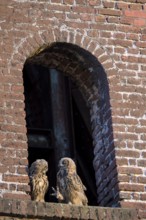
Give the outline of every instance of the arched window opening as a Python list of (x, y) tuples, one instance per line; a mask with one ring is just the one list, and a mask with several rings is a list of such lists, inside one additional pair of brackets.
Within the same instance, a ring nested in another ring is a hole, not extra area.
[[(27, 129), (29, 158), (28, 156), (29, 166), (34, 160), (43, 158), (48, 161), (49, 167), (48, 175), (49, 183), (49, 190), (46, 196), (46, 201), (50, 202), (54, 202), (57, 200), (50, 196), (52, 187), (56, 188), (56, 158), (60, 158), (60, 155), (69, 156), (75, 159), (78, 173), (87, 189), (87, 196), (89, 201), (89, 205), (97, 205), (97, 198), (95, 178), (95, 173), (93, 167), (93, 148), (91, 132), (89, 110), (76, 83), (69, 77), (65, 76), (63, 72), (59, 71), (55, 68), (49, 68), (39, 65), (26, 62), (23, 70), (25, 101), (26, 119)], [(65, 126), (66, 135), (62, 143), (61, 133)], [(56, 82), (55, 73), (57, 77), (62, 77)], [(55, 146), (61, 145), (56, 151)], [(61, 110), (59, 104), (63, 103)], [(59, 100), (57, 104), (57, 97), (59, 97)], [(60, 98), (65, 100), (60, 102)], [(63, 125), (61, 124), (61, 120), (63, 121)], [(61, 90), (58, 89), (60, 85)], [(56, 133), (54, 132), (56, 127)], [(58, 142), (56, 143), (56, 138)]]

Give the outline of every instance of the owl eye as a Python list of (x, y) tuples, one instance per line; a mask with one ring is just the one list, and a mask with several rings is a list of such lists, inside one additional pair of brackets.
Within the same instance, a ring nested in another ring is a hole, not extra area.
[(67, 160), (63, 160), (62, 164), (63, 162), (63, 165), (68, 165), (69, 163), (69, 161)]

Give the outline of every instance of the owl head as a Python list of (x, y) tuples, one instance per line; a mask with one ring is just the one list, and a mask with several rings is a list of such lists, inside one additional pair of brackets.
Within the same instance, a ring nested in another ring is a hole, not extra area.
[(76, 165), (74, 161), (70, 158), (66, 157), (62, 158), (61, 158), (58, 165), (59, 169), (64, 169), (70, 171), (76, 171)]
[(46, 160), (42, 159), (38, 159), (32, 163), (30, 168), (29, 171), (29, 176), (33, 176), (38, 174), (45, 175), (48, 170), (48, 164)]

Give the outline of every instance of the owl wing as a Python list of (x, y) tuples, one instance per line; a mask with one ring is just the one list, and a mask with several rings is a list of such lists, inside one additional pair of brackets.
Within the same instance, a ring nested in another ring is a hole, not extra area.
[(64, 199), (65, 192), (66, 188), (66, 185), (64, 179), (65, 181), (65, 174), (64, 170), (60, 170), (62, 171), (58, 171), (57, 176), (57, 186), (56, 193), (56, 197), (59, 201), (63, 201)]
[(57, 186), (59, 189), (61, 193), (65, 190), (65, 183), (66, 175), (65, 170), (62, 170), (58, 172), (57, 175)]
[(77, 174), (78, 173), (74, 173), (71, 177), (70, 175), (70, 179), (69, 177), (68, 180), (72, 186), (74, 190), (81, 191), (85, 191), (86, 189), (86, 188), (83, 184), (80, 178)]
[(39, 165), (35, 162), (34, 161), (29, 169), (29, 176), (33, 176), (39, 173)]

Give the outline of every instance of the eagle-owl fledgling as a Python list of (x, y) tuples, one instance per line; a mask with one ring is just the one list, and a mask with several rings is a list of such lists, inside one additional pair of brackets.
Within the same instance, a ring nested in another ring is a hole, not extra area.
[(75, 163), (71, 158), (65, 157), (59, 161), (59, 169), (57, 175), (57, 188), (56, 190), (53, 188), (54, 193), (51, 195), (55, 195), (59, 202), (62, 202), (70, 204), (79, 205), (87, 205), (88, 203), (87, 197), (86, 196), (84, 192), (86, 189), (77, 173)]
[(29, 173), (31, 189), (31, 194), (32, 200), (37, 201), (44, 202), (44, 198), (46, 193), (48, 189), (49, 184), (48, 179), (46, 173), (48, 170), (48, 164), (46, 160), (42, 159), (38, 159), (32, 163), (30, 168), (29, 169)]

